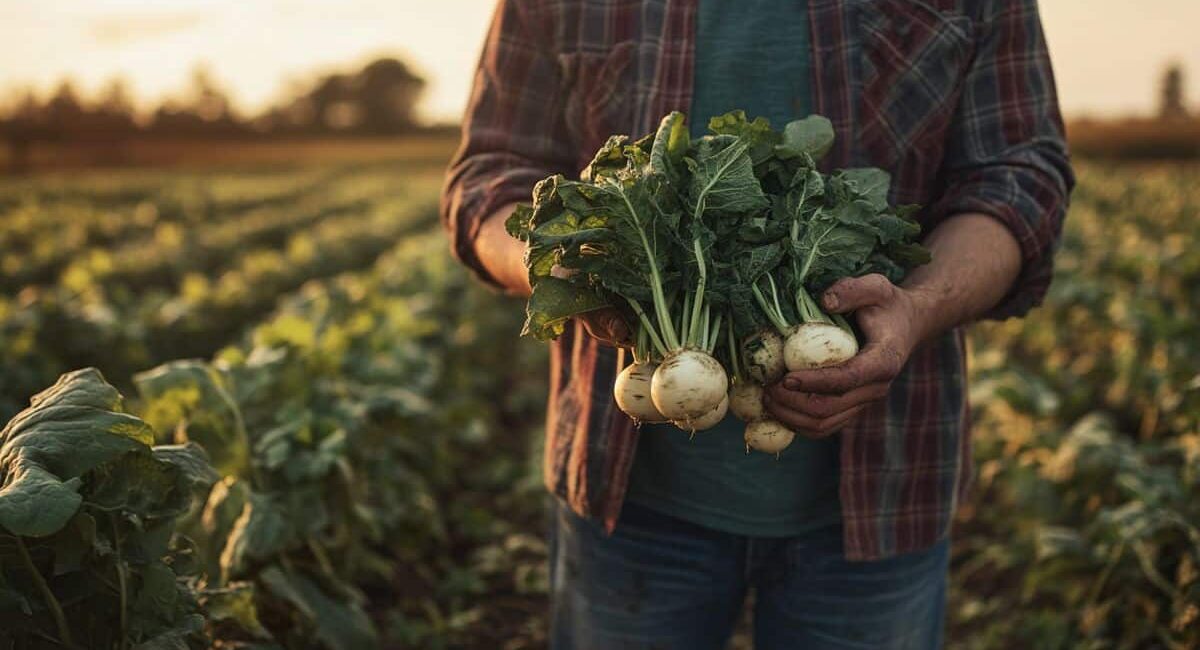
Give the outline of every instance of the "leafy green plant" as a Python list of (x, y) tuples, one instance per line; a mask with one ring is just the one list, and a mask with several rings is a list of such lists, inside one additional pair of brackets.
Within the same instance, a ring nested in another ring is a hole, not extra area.
[(0, 586), (0, 642), (19, 648), (177, 649), (206, 647), (193, 593), (180, 578), (191, 571), (193, 550), (187, 539), (174, 536), (176, 520), (190, 509), (196, 493), (205, 491), (217, 478), (202, 451), (194, 445), (153, 446), (153, 431), (146, 423), (124, 411), (121, 397), (94, 368), (64, 374), (54, 386), (41, 393), (0, 432)]

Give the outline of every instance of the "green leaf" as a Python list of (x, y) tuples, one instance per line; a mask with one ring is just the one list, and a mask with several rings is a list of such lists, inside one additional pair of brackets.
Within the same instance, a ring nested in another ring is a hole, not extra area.
[(317, 641), (330, 650), (368, 650), (378, 647), (378, 635), (368, 616), (356, 602), (345, 602), (334, 598), (324, 592), (312, 580), (301, 574), (284, 570), (277, 566), (270, 566), (261, 572), (258, 580), (275, 596), (291, 604), (304, 618), (308, 625), (312, 627)]
[(738, 138), (749, 145), (749, 154), (755, 166), (764, 162), (775, 153), (775, 146), (783, 142), (780, 134), (771, 128), (769, 121), (762, 117), (757, 117), (752, 121), (748, 120), (743, 110), (736, 110), (719, 116), (715, 116), (710, 119), (708, 126), (710, 132), (717, 135), (730, 135)]
[(886, 171), (876, 168), (851, 168), (836, 172), (851, 185), (858, 198), (866, 201), (877, 211), (881, 212), (889, 208), (888, 196), (890, 189), (891, 177)]
[(831, 208), (825, 208), (815, 213), (804, 225), (801, 233), (793, 249), (803, 276), (794, 280), (823, 287), (842, 277), (849, 277), (867, 259), (874, 249), (877, 236), (870, 224), (871, 212), (864, 203), (847, 203)]
[(626, 167), (627, 162), (625, 148), (629, 136), (621, 135), (615, 135), (609, 137), (602, 147), (597, 152), (592, 161), (585, 167), (580, 176), (585, 182), (598, 182), (606, 177), (611, 178)]
[(0, 527), (13, 534), (40, 538), (58, 531), (71, 520), (83, 500), (79, 492), (84, 474), (127, 453), (140, 451), (148, 454), (153, 431), (141, 420), (121, 412), (121, 397), (95, 369), (85, 369), (63, 375), (54, 386), (35, 396), (29, 407), (14, 417), (0, 433), (0, 519)]
[(692, 214), (704, 215), (705, 220), (757, 212), (766, 209), (770, 205), (754, 173), (754, 166), (749, 154), (750, 144), (734, 136), (718, 135), (701, 138), (693, 150), (689, 165), (692, 176), (689, 189), (689, 204)]
[(235, 583), (227, 588), (206, 590), (200, 595), (199, 604), (207, 620), (217, 624), (232, 625), (241, 633), (260, 640), (269, 640), (273, 637), (261, 624), (257, 610), (255, 589), (252, 583)]
[(95, 546), (97, 537), (96, 522), (92, 516), (79, 510), (68, 525), (46, 540), (54, 551), (54, 566), (53, 575), (58, 576), (81, 570), (84, 566), (84, 560), (96, 550)]
[(171, 620), (180, 604), (180, 595), (176, 575), (171, 569), (160, 561), (155, 561), (139, 569), (140, 579), (133, 596), (130, 600), (130, 609), (134, 616), (148, 621), (163, 620)]
[(807, 155), (814, 160), (820, 160), (831, 148), (835, 138), (832, 122), (823, 116), (817, 115), (811, 115), (803, 119), (791, 122), (785, 126), (780, 144), (776, 146), (775, 151), (778, 158), (787, 159), (797, 158)]
[(247, 574), (252, 564), (267, 561), (298, 542), (294, 529), (284, 510), (277, 505), (272, 497), (251, 491), (249, 497), (227, 540), (220, 562), (225, 580), (237, 579)]
[(204, 530), (216, 543), (221, 544), (229, 537), (229, 532), (243, 511), (249, 496), (249, 487), (247, 483), (234, 477), (226, 477), (214, 485), (210, 492), (201, 517), (201, 524)]
[(193, 493), (202, 498), (207, 495), (212, 487), (221, 477), (208, 460), (208, 456), (202, 447), (192, 442), (179, 445), (159, 445), (153, 448), (153, 455), (159, 460), (177, 467)]
[(512, 237), (523, 240), (527, 239), (528, 233), (532, 227), (532, 220), (533, 210), (531, 205), (527, 204), (518, 204), (506, 219), (505, 224), (506, 232)]
[(607, 302), (594, 293), (580, 288), (575, 284), (558, 278), (548, 277), (541, 280), (534, 288), (527, 306), (527, 319), (522, 334), (534, 336), (540, 340), (548, 340), (561, 335), (568, 320), (578, 315), (606, 307)]
[(134, 381), (144, 401), (143, 416), (158, 431), (176, 431), (177, 442), (194, 441), (206, 450), (214, 468), (222, 475), (244, 475), (249, 466), (249, 445), (240, 410), (230, 394), (221, 375), (208, 364), (193, 359), (166, 363), (149, 371), (135, 375)]
[(690, 141), (685, 118), (682, 113), (672, 112), (662, 119), (656, 133), (650, 155), (650, 171), (672, 178), (681, 173), (683, 165), (683, 159), (690, 145)]
[(96, 469), (88, 478), (87, 503), (103, 510), (118, 510), (145, 518), (172, 516), (182, 513), (190, 506), (193, 494), (181, 471), (174, 465), (159, 460), (146, 448), (125, 454)]

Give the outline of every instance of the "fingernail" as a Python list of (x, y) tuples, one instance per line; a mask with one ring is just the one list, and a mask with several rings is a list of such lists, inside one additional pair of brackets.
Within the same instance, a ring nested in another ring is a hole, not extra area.
[(786, 389), (793, 390), (799, 390), (801, 387), (801, 383), (798, 379), (789, 378), (784, 380), (784, 385)]
[(831, 310), (839, 308), (838, 307), (839, 302), (836, 294), (832, 293), (825, 293), (824, 300), (826, 308)]

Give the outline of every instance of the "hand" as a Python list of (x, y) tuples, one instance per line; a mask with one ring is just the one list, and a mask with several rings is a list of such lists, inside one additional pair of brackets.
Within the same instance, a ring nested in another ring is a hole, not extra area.
[(619, 312), (615, 308), (608, 307), (601, 309), (584, 313), (576, 317), (584, 326), (590, 336), (614, 347), (629, 347), (633, 344), (630, 338), (630, 331)]
[(779, 382), (769, 387), (764, 396), (764, 405), (777, 420), (808, 437), (819, 438), (831, 435), (849, 422), (870, 403), (885, 397), (894, 378), (899, 374), (912, 351), (921, 339), (921, 316), (912, 293), (891, 283), (882, 275), (873, 274), (862, 277), (842, 279), (832, 285), (821, 297), (826, 312), (844, 314), (856, 311), (857, 321), (866, 343), (854, 358), (837, 366), (789, 373)]

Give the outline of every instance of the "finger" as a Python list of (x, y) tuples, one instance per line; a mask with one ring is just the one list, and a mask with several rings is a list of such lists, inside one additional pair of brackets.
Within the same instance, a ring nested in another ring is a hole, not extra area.
[(774, 418), (799, 434), (811, 438), (822, 438), (836, 432), (842, 428), (860, 413), (867, 405), (861, 404), (828, 418), (815, 418), (801, 412), (790, 409), (774, 401), (768, 396), (764, 396), (764, 406)]
[(784, 387), (790, 390), (812, 393), (843, 394), (859, 387), (882, 382), (889, 382), (899, 374), (903, 367), (904, 356), (891, 341), (885, 340), (869, 344), (857, 355), (845, 363), (831, 367), (791, 372), (786, 375), (782, 383)]
[(790, 390), (780, 384), (774, 384), (766, 389), (772, 400), (792, 410), (800, 412), (814, 418), (829, 418), (857, 406), (884, 398), (887, 394), (890, 384), (886, 382), (877, 382), (857, 387), (843, 394), (829, 394)]
[(808, 415), (800, 411), (795, 410), (773, 399), (769, 393), (764, 393), (763, 400), (763, 405), (766, 411), (775, 419), (794, 431), (801, 432), (806, 435), (818, 426), (820, 419)]
[(882, 304), (888, 301), (896, 290), (895, 286), (881, 274), (876, 273), (854, 278), (844, 278), (836, 282), (825, 291), (822, 297), (822, 305), (828, 311), (834, 313), (847, 313), (863, 307)]
[(584, 314), (579, 317), (590, 336), (616, 346), (626, 343), (630, 337), (630, 330), (618, 313), (614, 310), (605, 309)]
[(610, 340), (620, 343), (628, 340), (630, 336), (630, 331), (624, 320), (616, 310), (606, 310), (600, 314), (602, 325)]

